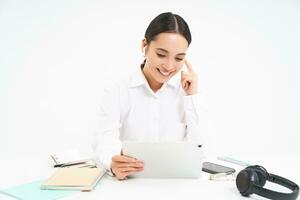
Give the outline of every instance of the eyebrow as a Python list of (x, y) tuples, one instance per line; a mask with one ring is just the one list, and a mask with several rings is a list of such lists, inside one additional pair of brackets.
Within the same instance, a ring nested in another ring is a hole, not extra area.
[[(158, 50), (164, 51), (166, 53), (170, 53), (168, 51), (162, 48), (155, 48)], [(180, 54), (175, 54), (178, 55), (187, 55), (184, 53), (178, 53)]]

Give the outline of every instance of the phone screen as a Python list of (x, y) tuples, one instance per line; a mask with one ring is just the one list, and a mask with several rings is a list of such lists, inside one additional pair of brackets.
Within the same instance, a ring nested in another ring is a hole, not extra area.
[(209, 162), (203, 162), (202, 170), (208, 173), (214, 174), (219, 173), (234, 173), (235, 171), (235, 169), (221, 165)]

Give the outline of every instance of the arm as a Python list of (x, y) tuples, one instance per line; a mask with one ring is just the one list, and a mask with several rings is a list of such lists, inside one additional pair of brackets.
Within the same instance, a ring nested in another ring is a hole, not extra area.
[(190, 63), (186, 60), (185, 59), (185, 64), (188, 70), (187, 72), (182, 72), (181, 75), (181, 79), (182, 87), (186, 94), (187, 95), (183, 97), (183, 104), (184, 108), (185, 120), (187, 125), (187, 129), (185, 139), (188, 140), (198, 141), (202, 143), (203, 143), (202, 137), (205, 133), (205, 129), (203, 128), (207, 125), (204, 121), (204, 120), (203, 116), (204, 112), (200, 112), (201, 98), (199, 93), (198, 95), (198, 78), (196, 73), (193, 69)]
[(122, 155), (121, 150), (122, 145), (119, 136), (120, 136), (121, 118), (120, 94), (118, 86), (106, 89), (103, 96), (99, 114), (99, 127), (98, 131), (95, 136), (94, 147), (94, 151), (96, 155), (97, 160), (107, 168), (108, 174), (112, 176), (114, 175), (120, 180), (126, 179), (127, 176), (137, 172), (143, 170), (143, 163), (142, 163), (136, 159), (128, 157), (129, 156)]
[(121, 125), (120, 122), (120, 98), (118, 90), (119, 90), (117, 85), (116, 85), (105, 88), (101, 100), (102, 101), (100, 105), (98, 117), (98, 128), (94, 136), (94, 143), (93, 148), (97, 161), (104, 165), (110, 175), (112, 175), (110, 166), (113, 155), (120, 155), (121, 149), (121, 142), (119, 139), (120, 134), (119, 130)]

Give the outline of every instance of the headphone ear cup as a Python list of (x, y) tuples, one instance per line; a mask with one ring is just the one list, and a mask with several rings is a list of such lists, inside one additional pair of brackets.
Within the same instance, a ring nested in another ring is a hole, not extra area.
[(263, 187), (266, 183), (267, 180), (269, 180), (269, 175), (267, 171), (264, 167), (257, 165), (253, 165), (255, 166), (250, 166), (247, 168), (253, 170), (257, 173), (258, 179), (258, 185), (261, 187)]
[(254, 185), (259, 185), (259, 179), (257, 174), (254, 170), (250, 168), (247, 168), (239, 172), (236, 178), (236, 185), (240, 193), (244, 196), (248, 196), (254, 193), (253, 192)]

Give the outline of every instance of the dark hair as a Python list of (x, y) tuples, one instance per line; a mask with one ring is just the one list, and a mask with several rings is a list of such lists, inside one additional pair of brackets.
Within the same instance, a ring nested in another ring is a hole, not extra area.
[[(147, 29), (145, 33), (145, 35), (146, 41), (149, 45), (152, 40), (154, 40), (157, 35), (161, 33), (178, 33), (182, 35), (187, 41), (189, 46), (192, 40), (192, 39), (190, 31), (188, 25), (184, 19), (180, 16), (176, 14), (174, 14), (170, 12), (165, 12), (167, 13), (162, 13), (160, 14), (152, 20)], [(141, 68), (143, 68), (145, 64), (146, 60), (145, 59), (142, 65), (141, 63)]]

